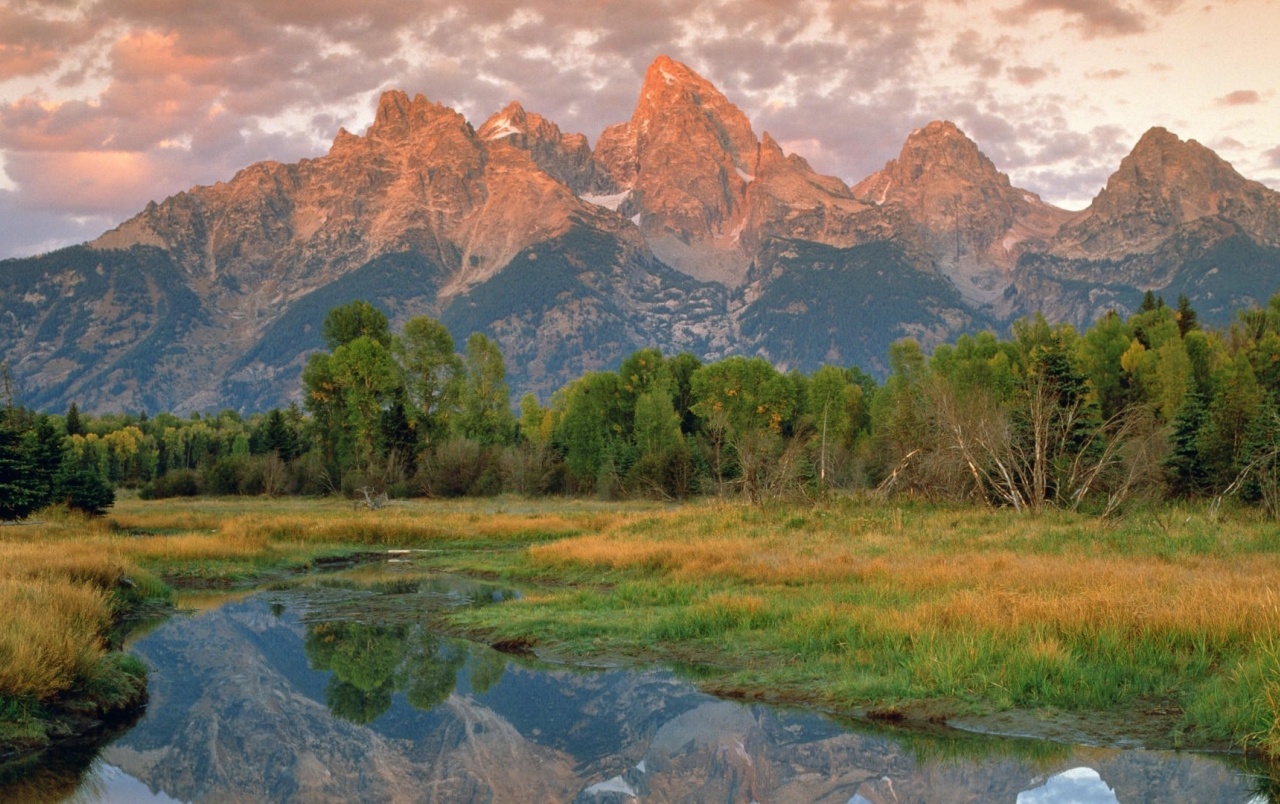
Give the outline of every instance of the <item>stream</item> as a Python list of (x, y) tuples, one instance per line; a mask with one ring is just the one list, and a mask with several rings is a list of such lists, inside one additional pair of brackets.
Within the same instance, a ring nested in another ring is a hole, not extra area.
[(517, 593), (473, 580), (424, 574), (408, 565), (389, 564), (248, 593), (185, 598), (187, 610), (134, 637), (129, 647), (150, 666), (150, 703), (136, 724), (88, 744), (68, 746), (0, 774), (0, 801), (144, 802), (269, 801), (610, 802), (980, 802), (1271, 802), (1273, 783), (1237, 757), (1181, 752), (1107, 748), (957, 733), (889, 730), (803, 711), (719, 700), (672, 670), (660, 668), (585, 669), (500, 653), (482, 645), (443, 636), (429, 626), (431, 613), (459, 606), (500, 605)]

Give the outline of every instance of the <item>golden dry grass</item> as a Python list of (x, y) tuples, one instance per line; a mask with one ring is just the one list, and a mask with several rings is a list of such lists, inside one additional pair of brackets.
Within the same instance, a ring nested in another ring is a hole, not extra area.
[(60, 539), (52, 544), (39, 539), (40, 529), (23, 528), (34, 540), (27, 542), (0, 542), (0, 609), (6, 613), (0, 624), (0, 694), (15, 698), (46, 700), (56, 697), (86, 677), (105, 652), (104, 635), (112, 619), (110, 591), (124, 574), (126, 565), (99, 545), (79, 544)]
[(113, 621), (116, 598), (112, 594), (126, 577), (141, 580), (145, 577), (118, 547), (120, 541), (103, 522), (88, 522), (74, 517), (46, 523), (0, 528), (0, 609), (5, 615), (0, 621), (0, 696), (18, 700), (50, 701), (90, 679), (106, 652), (105, 636)]
[(30, 584), (55, 576), (95, 589), (132, 561), (173, 573), (257, 572), (331, 551), (403, 547), (451, 550), (450, 566), (533, 576), (607, 580), (614, 591), (560, 590), (527, 595), (522, 606), (501, 612), (505, 627), (569, 643), (613, 633), (614, 645), (633, 643), (733, 646), (763, 660), (786, 683), (821, 685), (852, 701), (869, 696), (1004, 696), (1003, 705), (1053, 705), (1112, 706), (1119, 687), (1159, 697), (1182, 683), (1216, 685), (1193, 703), (1205, 712), (1223, 712), (1224, 733), (1280, 743), (1280, 661), (1264, 661), (1280, 630), (1280, 558), (1274, 525), (1242, 516), (1226, 527), (1196, 511), (1134, 519), (1119, 528), (1082, 517), (1054, 514), (1033, 518), (984, 509), (897, 508), (869, 502), (759, 509), (711, 501), (679, 506), (501, 498), (481, 501), (395, 503), (378, 511), (356, 510), (337, 500), (122, 501), (107, 524), (53, 523), (22, 535), (0, 532), (0, 568), (1, 579)]
[[(1216, 642), (1244, 639), (1253, 635), (1280, 632), (1280, 555), (1162, 557), (1104, 554), (1078, 549), (1049, 554), (1018, 550), (1029, 520), (1006, 518), (969, 545), (934, 548), (927, 539), (904, 539), (891, 516), (882, 528), (854, 518), (854, 524), (787, 531), (774, 526), (746, 527), (734, 513), (709, 507), (698, 516), (682, 510), (650, 516), (639, 534), (633, 522), (616, 522), (606, 530), (530, 548), (530, 560), (543, 566), (655, 572), (678, 581), (718, 580), (760, 586), (829, 587), (853, 585), (887, 599), (911, 601), (875, 614), (894, 629), (907, 632), (934, 627), (1007, 634), (1029, 630), (1061, 634), (1103, 629), (1132, 634), (1159, 631), (1200, 635)], [(944, 529), (954, 512), (940, 512), (916, 524), (917, 534)]]
[(0, 578), (0, 606), (4, 606), (5, 616), (0, 622), (0, 691), (14, 698), (48, 700), (66, 691), (78, 680), (86, 677), (105, 652), (102, 635), (110, 620), (106, 594), (89, 584), (43, 579)]
[(147, 558), (216, 558), (220, 547), (228, 558), (248, 556), (278, 545), (362, 545), (394, 547), (437, 542), (523, 540), (571, 535), (603, 529), (616, 521), (625, 521), (652, 506), (638, 505), (610, 508), (588, 502), (560, 501), (495, 500), (448, 502), (398, 501), (376, 511), (355, 508), (342, 500), (202, 499), (149, 503), (137, 500), (122, 500), (110, 516), (117, 529), (134, 536), (121, 550)]

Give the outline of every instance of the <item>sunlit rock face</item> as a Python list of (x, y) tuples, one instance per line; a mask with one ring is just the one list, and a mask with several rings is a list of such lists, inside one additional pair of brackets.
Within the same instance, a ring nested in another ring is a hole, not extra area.
[(660, 57), (648, 69), (632, 119), (604, 130), (595, 153), (618, 187), (631, 192), (620, 211), (635, 221), (659, 258), (693, 277), (732, 285), (741, 284), (748, 258), (736, 245), (746, 213), (745, 195), (756, 164), (759, 143), (745, 114), (705, 79), (671, 58)]
[(960, 129), (948, 121), (937, 121), (910, 133), (898, 158), (852, 188), (855, 196), (865, 202), (902, 210), (943, 273), (951, 279), (971, 303), (988, 304), (998, 299), (1011, 283), (1011, 268), (1022, 253), (1041, 247), (1072, 214), (1043, 202), (1032, 192), (1015, 187)]
[(1193, 140), (1185, 141), (1158, 126), (1145, 133), (1088, 208), (1063, 225), (1045, 248), (1025, 254), (1019, 262), (1014, 282), (1021, 293), (1007, 304), (1010, 313), (1024, 309), (1042, 309), (1047, 316), (1085, 326), (1110, 309), (1132, 310), (1143, 292), (1150, 290), (1164, 295), (1170, 303), (1181, 293), (1190, 299), (1205, 322), (1225, 324), (1243, 307), (1266, 303), (1280, 277), (1280, 195), (1257, 182), (1247, 180), (1209, 149)]
[(1134, 311), (1145, 291), (1188, 296), (1204, 324), (1224, 324), (1242, 306), (1267, 300), (1280, 276), (1280, 194), (1244, 178), (1205, 147), (1156, 127), (1143, 136), (1087, 210), (1067, 213), (1013, 183), (955, 124), (939, 120), (909, 134), (898, 157), (855, 185), (818, 173), (766, 133), (757, 136), (744, 112), (705, 78), (673, 59), (660, 57), (647, 69), (631, 119), (607, 128), (595, 145), (514, 101), (478, 127), (441, 103), (395, 90), (382, 94), (373, 124), (361, 135), (340, 130), (327, 154), (293, 164), (259, 162), (221, 183), (191, 189), (154, 204), (87, 245), (0, 265), (0, 344), (26, 404), (60, 410), (74, 399), (86, 411), (265, 409), (300, 397), (299, 375), (329, 308), (354, 299), (369, 299), (387, 311), (396, 325), (422, 313), (443, 319), (459, 342), (479, 330), (496, 339), (506, 355), (514, 393), (548, 394), (585, 371), (612, 368), (638, 347), (691, 352), (704, 359), (757, 353), (788, 369), (811, 370), (823, 363), (857, 364), (882, 374), (890, 341), (913, 336), (927, 349), (969, 330), (1002, 327), (1035, 311), (1082, 328), (1109, 310)]
[(1257, 182), (1246, 179), (1212, 151), (1194, 140), (1184, 141), (1159, 126), (1145, 133), (1088, 208), (1062, 229), (1051, 245), (1052, 254), (1114, 259), (1152, 251), (1186, 225), (1207, 219), (1215, 219), (1234, 226), (1253, 240), (1266, 245), (1280, 245), (1280, 195)]

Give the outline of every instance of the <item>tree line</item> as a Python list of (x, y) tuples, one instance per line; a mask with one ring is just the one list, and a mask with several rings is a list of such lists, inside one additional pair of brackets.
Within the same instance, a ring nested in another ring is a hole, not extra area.
[(27, 414), (26, 450), (58, 452), (57, 464), (152, 497), (197, 494), (345, 494), (369, 501), (380, 497), (488, 495), (504, 492), (679, 499), (701, 494), (738, 494), (752, 500), (859, 488), (1033, 510), (1049, 506), (1111, 514), (1136, 498), (1239, 498), (1280, 515), (1280, 293), (1266, 307), (1246, 310), (1224, 331), (1203, 330), (1185, 297), (1172, 307), (1149, 293), (1134, 315), (1107, 314), (1084, 332), (1037, 317), (1018, 321), (1007, 338), (985, 331), (939, 347), (929, 356), (909, 338), (890, 347), (888, 376), (882, 384), (857, 367), (824, 366), (811, 373), (781, 372), (762, 358), (736, 356), (713, 362), (644, 348), (626, 357), (616, 371), (590, 371), (555, 392), (545, 404), (530, 393), (511, 406), (501, 350), (482, 332), (471, 335), (460, 352), (440, 321), (416, 316), (394, 333), (384, 313), (365, 301), (330, 310), (322, 328), (327, 350), (313, 354), (302, 373), (302, 404), (255, 414), (81, 416), (73, 406), (64, 417)]
[(7, 367), (0, 367), (0, 373), (4, 391), (4, 407), (0, 411), (0, 521), (20, 520), (41, 509), (58, 504), (92, 515), (100, 515), (114, 503), (115, 493), (113, 486), (94, 464), (87, 463), (66, 437), (66, 426), (77, 427), (78, 415), (73, 405), (60, 427), (51, 417), (13, 406)]

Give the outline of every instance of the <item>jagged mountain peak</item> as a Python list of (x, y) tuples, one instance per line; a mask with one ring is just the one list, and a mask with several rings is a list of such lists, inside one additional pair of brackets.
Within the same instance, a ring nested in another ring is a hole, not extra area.
[[(807, 160), (795, 153), (786, 154), (779, 143), (773, 138), (769, 132), (764, 132), (761, 138), (754, 174), (758, 178), (780, 165), (785, 164), (803, 171), (813, 172)], [(844, 195), (848, 195), (846, 187)]]
[(917, 128), (910, 132), (906, 139), (906, 145), (921, 143), (955, 142), (976, 150), (977, 146), (958, 125), (949, 120), (934, 120), (922, 127)]
[(654, 125), (674, 115), (701, 118), (701, 122), (721, 135), (724, 149), (734, 161), (736, 168), (746, 171), (753, 167), (758, 141), (745, 114), (709, 81), (684, 64), (664, 55), (657, 58), (648, 68), (638, 103), (631, 121), (642, 139)]
[(386, 90), (380, 97), (374, 121), (366, 133), (367, 137), (380, 140), (394, 140), (406, 138), (413, 131), (425, 129), (441, 119), (447, 119), (454, 123), (464, 126), (468, 125), (460, 113), (440, 102), (433, 102), (420, 93), (411, 98), (403, 90)]
[(1057, 254), (1103, 257), (1124, 253), (1151, 252), (1180, 227), (1207, 218), (1218, 218), (1263, 243), (1280, 244), (1280, 195), (1257, 182), (1246, 179), (1216, 153), (1195, 140), (1183, 140), (1163, 127), (1154, 127), (1145, 132), (1106, 183), (1089, 207), (1059, 233), (1053, 248)]
[(660, 55), (647, 68), (641, 92), (642, 99), (648, 97), (668, 101), (681, 100), (702, 103), (704, 97), (723, 98), (722, 94), (712, 83), (688, 66), (666, 55)]
[(854, 189), (855, 195), (866, 200), (882, 204), (923, 182), (929, 183), (962, 181), (967, 184), (991, 187), (1001, 194), (1011, 186), (1009, 180), (962, 130), (950, 121), (935, 121), (911, 132), (906, 139), (898, 157), (888, 162), (883, 170), (858, 183)]
[[(477, 135), (483, 140), (489, 141), (519, 134), (527, 134), (530, 115), (518, 101), (513, 100), (500, 111), (492, 116), (479, 128)], [(538, 122), (542, 122), (542, 118), (537, 115), (532, 115)]]
[(736, 285), (744, 279), (749, 258), (741, 252), (737, 236), (745, 219), (745, 195), (757, 162), (759, 143), (745, 114), (708, 81), (676, 60), (662, 55), (650, 65), (631, 120), (605, 129), (597, 145), (594, 155), (617, 188), (631, 192), (620, 211), (637, 222), (657, 255), (665, 262), (694, 277)]
[(517, 101), (513, 100), (500, 111), (489, 118), (477, 131), (478, 139), (487, 144), (507, 144), (528, 152), (539, 168), (549, 175), (567, 185), (576, 193), (610, 193), (616, 190), (615, 184), (597, 164), (585, 135), (574, 133), (565, 133), (555, 124), (537, 113), (528, 111)]
[(1113, 182), (1122, 187), (1126, 182), (1155, 185), (1202, 194), (1211, 194), (1225, 190), (1237, 190), (1250, 183), (1213, 151), (1193, 139), (1184, 141), (1163, 127), (1154, 127), (1145, 132), (1108, 182), (1109, 188)]
[(1009, 179), (956, 124), (941, 119), (909, 133), (898, 157), (888, 162), (884, 168), (855, 185), (853, 193), (859, 200), (903, 212), (915, 223), (922, 241), (941, 269), (970, 302), (981, 305), (997, 304), (1010, 284), (1010, 271), (1021, 253), (1053, 236), (1071, 214), (1041, 201), (1035, 194), (1013, 187)]

